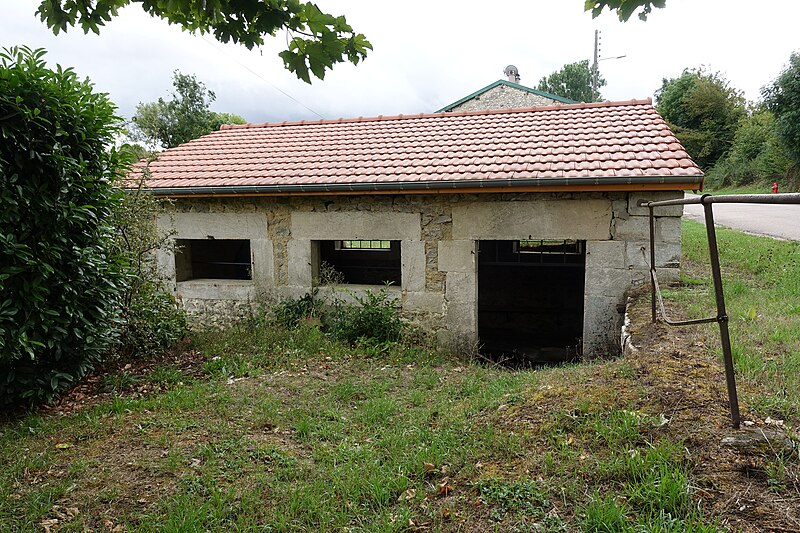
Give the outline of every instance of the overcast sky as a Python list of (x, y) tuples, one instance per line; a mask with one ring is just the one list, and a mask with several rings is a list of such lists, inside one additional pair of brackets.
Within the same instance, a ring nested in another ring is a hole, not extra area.
[(627, 56), (600, 62), (601, 72), (609, 83), (601, 92), (609, 101), (652, 97), (664, 77), (678, 77), (684, 68), (703, 66), (722, 73), (751, 100), (759, 99), (760, 88), (777, 76), (793, 51), (800, 50), (800, 0), (669, 0), (665, 9), (655, 10), (646, 23), (634, 18), (621, 24), (612, 13), (594, 19), (582, 10), (584, 0), (440, 1), (319, 0), (318, 6), (332, 14), (345, 14), (349, 23), (371, 41), (375, 49), (361, 65), (340, 64), (322, 80), (307, 86), (284, 69), (277, 53), (287, 45), (284, 32), (269, 40), (261, 50), (247, 51), (243, 46), (219, 44), (211, 36), (195, 36), (148, 16), (137, 6), (128, 7), (97, 36), (74, 29), (56, 37), (34, 16), (37, 0), (0, 0), (0, 47), (22, 44), (48, 49), (47, 62), (73, 67), (83, 77), (89, 77), (100, 91), (108, 93), (122, 115), (129, 119), (138, 103), (169, 96), (173, 70), (194, 74), (218, 95), (213, 110), (238, 114), (251, 122), (350, 117), (431, 112), (503, 77), (504, 66), (517, 65), (524, 85), (535, 87), (540, 78), (568, 63), (592, 58), (594, 30), (601, 30), (601, 57)]

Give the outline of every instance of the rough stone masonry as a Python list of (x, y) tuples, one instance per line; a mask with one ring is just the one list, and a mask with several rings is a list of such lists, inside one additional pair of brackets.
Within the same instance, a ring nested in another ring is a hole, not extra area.
[[(161, 231), (172, 232), (174, 239), (245, 239), (250, 241), (252, 280), (198, 279), (177, 282), (175, 252), (170, 248), (158, 252), (159, 267), (193, 320), (213, 325), (247, 313), (258, 303), (271, 304), (289, 298), (297, 298), (314, 289), (318, 260), (318, 240), (370, 239), (400, 241), (402, 284), (388, 289), (404, 315), (442, 339), (457, 342), (477, 341), (477, 242), (483, 240), (568, 239), (586, 242), (583, 351), (585, 358), (607, 353), (617, 345), (627, 290), (648, 281), (648, 268), (642, 250), (649, 250), (648, 209), (637, 207), (638, 199), (663, 200), (683, 197), (680, 191), (655, 192), (455, 194), (416, 194), (232, 197), (176, 199), (158, 221)], [(662, 208), (656, 214), (657, 265), (663, 278), (677, 278), (680, 254), (680, 206)], [(319, 293), (329, 296), (343, 287), (322, 286)], [(370, 287), (349, 284), (348, 291), (357, 294)]]

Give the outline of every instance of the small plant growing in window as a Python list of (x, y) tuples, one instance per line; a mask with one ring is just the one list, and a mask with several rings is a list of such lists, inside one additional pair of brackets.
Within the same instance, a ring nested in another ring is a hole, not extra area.
[(343, 273), (335, 268), (335, 267), (326, 261), (321, 261), (319, 268), (319, 274), (318, 279), (315, 280), (315, 285), (339, 285), (345, 283), (345, 278)]
[(363, 297), (353, 295), (358, 305), (347, 305), (339, 300), (334, 305), (330, 318), (330, 331), (334, 338), (350, 343), (363, 342), (381, 343), (386, 342), (395, 342), (401, 339), (404, 326), (394, 302), (389, 300), (388, 285), (376, 293), (368, 289)]
[(316, 288), (300, 298), (286, 300), (276, 305), (272, 309), (275, 322), (280, 325), (286, 328), (296, 328), (303, 320), (308, 321), (312, 319), (318, 319), (322, 316), (323, 310), (322, 302), (317, 298), (318, 290)]

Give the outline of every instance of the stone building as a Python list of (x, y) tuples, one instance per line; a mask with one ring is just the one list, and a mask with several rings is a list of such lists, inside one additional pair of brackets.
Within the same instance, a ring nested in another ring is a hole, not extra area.
[(506, 109), (549, 106), (563, 104), (576, 104), (576, 101), (549, 93), (530, 88), (519, 84), (519, 74), (516, 66), (510, 65), (505, 70), (508, 80), (499, 80), (452, 103), (436, 111), (437, 113), (444, 112), (461, 112), (491, 109)]
[[(223, 126), (221, 130), (164, 152), (150, 167), (149, 189), (155, 194), (175, 199), (158, 224), (174, 235), (176, 247), (158, 253), (159, 265), (188, 311), (199, 321), (244, 312), (253, 304), (298, 297), (316, 288), (325, 296), (335, 292), (357, 293), (391, 283), (388, 290), (404, 314), (445, 339), (480, 342), (490, 351), (526, 353), (542, 359), (561, 359), (607, 352), (618, 337), (627, 290), (648, 280), (643, 252), (648, 246), (647, 210), (636, 206), (640, 198), (659, 200), (682, 197), (684, 190), (701, 188), (702, 176), (649, 100), (419, 115)], [(680, 253), (680, 207), (657, 211), (658, 267), (676, 276)]]

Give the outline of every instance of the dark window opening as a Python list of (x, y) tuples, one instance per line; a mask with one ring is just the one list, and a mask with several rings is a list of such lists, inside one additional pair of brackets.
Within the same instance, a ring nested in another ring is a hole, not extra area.
[(401, 252), (400, 241), (372, 240), (339, 240), (335, 241), (318, 241), (319, 253), (318, 271), (315, 276), (317, 283), (324, 285), (340, 283), (349, 284), (382, 285), (389, 283), (395, 286), (401, 286)]
[(580, 356), (583, 327), (585, 260), (585, 242), (572, 240), (523, 240), (519, 241), (480, 241), (478, 263), (478, 333), (484, 356), (514, 366), (533, 366), (571, 361)]
[(175, 261), (176, 265), (176, 281), (183, 281), (195, 279), (221, 279), (248, 280), (252, 279), (251, 249), (249, 240), (215, 239), (185, 239), (176, 241)]

